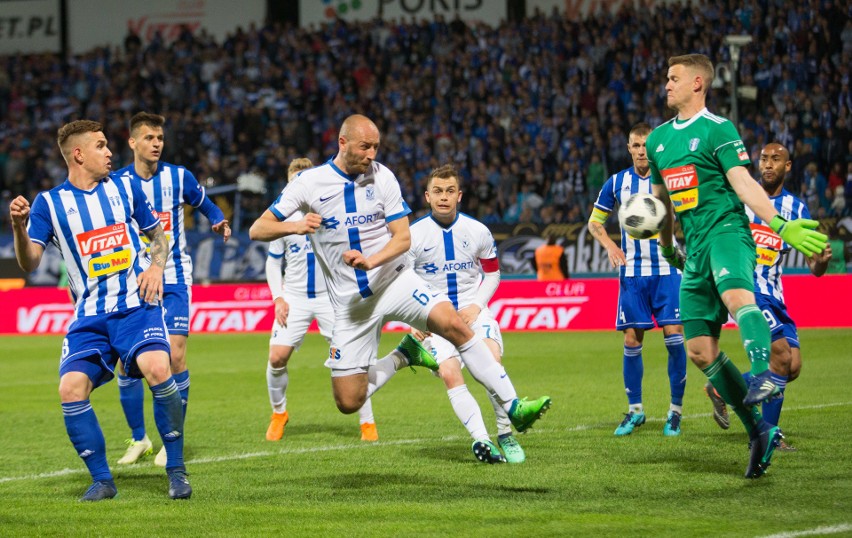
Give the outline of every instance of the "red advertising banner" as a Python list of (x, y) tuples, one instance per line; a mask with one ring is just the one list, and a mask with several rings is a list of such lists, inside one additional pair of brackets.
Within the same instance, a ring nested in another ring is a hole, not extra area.
[[(503, 281), (489, 306), (503, 331), (614, 330), (619, 281), (615, 279), (572, 279), (560, 282), (542, 282), (522, 280)], [(194, 333), (268, 332), (273, 322), (271, 296), (266, 285), (253, 283), (241, 285), (194, 286), (190, 329)], [(785, 294), (790, 312), (799, 327), (852, 327), (852, 275), (828, 275), (818, 278), (807, 275), (791, 275), (783, 278)], [(55, 288), (24, 288), (0, 292), (0, 334), (63, 334), (73, 319), (73, 311), (66, 290)], [(389, 323), (385, 329), (397, 330), (402, 328), (401, 324)]]

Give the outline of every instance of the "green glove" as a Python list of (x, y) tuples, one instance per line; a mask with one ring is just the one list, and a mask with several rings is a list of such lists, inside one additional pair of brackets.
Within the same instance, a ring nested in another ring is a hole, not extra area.
[(770, 223), (770, 228), (778, 234), (787, 243), (807, 256), (810, 257), (817, 253), (821, 252), (826, 248), (828, 237), (824, 234), (815, 231), (819, 224), (817, 221), (806, 219), (799, 219), (788, 221), (779, 215), (776, 215)]
[(665, 246), (661, 247), (661, 252), (665, 260), (674, 267), (682, 271), (684, 270), (685, 262), (685, 254), (681, 249), (672, 245), (670, 246)]

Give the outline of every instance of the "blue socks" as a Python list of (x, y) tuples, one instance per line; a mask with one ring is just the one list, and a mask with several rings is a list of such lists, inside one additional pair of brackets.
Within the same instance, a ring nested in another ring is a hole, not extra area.
[(94, 481), (107, 480), (113, 480), (107, 462), (104, 436), (94, 411), (88, 399), (80, 401), (61, 404), (67, 433), (75, 449), (86, 465)]
[(686, 354), (684, 346), (684, 337), (680, 334), (674, 334), (664, 337), (664, 342), (668, 352), (668, 374), (670, 382), (671, 398), (671, 404), (678, 406), (682, 406), (685, 389), (686, 379)]
[(143, 407), (144, 401), (144, 391), (143, 380), (122, 375), (118, 375), (119, 398), (129, 427), (132, 431), (133, 440), (140, 441), (144, 438), (146, 432)]
[(172, 375), (172, 377), (177, 385), (180, 394), (184, 417), (185, 419), (190, 385), (189, 372), (190, 371), (186, 370), (180, 373)]
[(623, 368), (623, 374), (625, 389), (628, 399), (629, 405), (642, 404), (642, 383), (644, 368), (642, 358), (642, 345), (632, 347), (624, 345)]
[(170, 377), (167, 381), (150, 388), (154, 399), (154, 418), (167, 454), (166, 469), (184, 468), (183, 453), (183, 429), (184, 419), (180, 393), (174, 379)]

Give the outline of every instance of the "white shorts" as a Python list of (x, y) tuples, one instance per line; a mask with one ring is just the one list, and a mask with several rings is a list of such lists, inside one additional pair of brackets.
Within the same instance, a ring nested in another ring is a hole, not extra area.
[(291, 346), (297, 351), (301, 345), (313, 319), (317, 320), (320, 332), (325, 339), (330, 342), (334, 323), (334, 310), (326, 295), (312, 299), (300, 298), (292, 300), (285, 296), (285, 300), (289, 306), (289, 310), (286, 328), (274, 322), (269, 346)]
[[(471, 326), (477, 338), (483, 339), (493, 339), (498, 345), (502, 357), (503, 352), (503, 344), (502, 337), (499, 326), (490, 309), (484, 308)], [(458, 350), (453, 344), (444, 338), (436, 334), (432, 334), (423, 341), (424, 347), (431, 350), (435, 356), (436, 360), (439, 364), (446, 360), (454, 357), (459, 359), (463, 366)]]
[(401, 321), (422, 330), (426, 330), (428, 315), (436, 304), (449, 300), (447, 296), (434, 288), (415, 273), (412, 269), (408, 268), (402, 272), (382, 291), (354, 304), (348, 309), (339, 309), (335, 311), (335, 319), (329, 355), (325, 365), (333, 370), (347, 370), (357, 374), (359, 369), (364, 371), (377, 360), (378, 345), (382, 327), (387, 320)]

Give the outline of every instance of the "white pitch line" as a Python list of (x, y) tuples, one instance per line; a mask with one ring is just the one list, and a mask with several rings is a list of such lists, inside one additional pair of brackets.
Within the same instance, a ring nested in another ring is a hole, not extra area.
[[(343, 450), (350, 450), (356, 448), (367, 448), (373, 446), (387, 446), (416, 444), (426, 442), (426, 439), (403, 439), (392, 441), (383, 441), (367, 444), (363, 443), (308, 447), (295, 449), (284, 449), (277, 451), (265, 451), (198, 458), (186, 461), (187, 465), (214, 463), (283, 455), (294, 455)], [(9, 482), (27, 480), (37, 480), (84, 473), (88, 472), (86, 468), (72, 469), (67, 468), (61, 470), (21, 476), (0, 477), (0, 484)], [(837, 403), (817, 404), (785, 408), (785, 412), (833, 407), (850, 406), (852, 402), (835, 402)], [(607, 422), (596, 424), (582, 424), (566, 428), (562, 431), (576, 432), (589, 430), (609, 425)], [(468, 438), (462, 435), (440, 436), (441, 441), (453, 441)], [(533, 434), (543, 434), (556, 429), (548, 428), (530, 430), (526, 435)], [(686, 419), (711, 417), (711, 413), (685, 415)], [(664, 421), (664, 418), (648, 418), (647, 421)], [(134, 467), (124, 467), (122, 471), (131, 471)], [(144, 470), (148, 467), (136, 467)]]
[(816, 528), (799, 531), (791, 531), (774, 534), (761, 537), (762, 538), (794, 538), (802, 536), (810, 536), (836, 534), (852, 530), (852, 525), (848, 524), (839, 524), (837, 525), (816, 527)]

